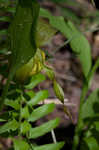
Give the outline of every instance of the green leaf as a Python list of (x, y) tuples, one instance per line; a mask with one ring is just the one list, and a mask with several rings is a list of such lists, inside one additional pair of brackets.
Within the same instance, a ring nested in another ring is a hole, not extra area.
[(54, 110), (55, 104), (51, 103), (53, 104), (46, 104), (42, 106), (38, 107), (40, 108), (34, 109), (34, 110), (31, 114), (28, 119), (28, 121), (33, 122), (48, 114)]
[(0, 127), (0, 134), (4, 133), (5, 132), (9, 132), (10, 130), (14, 131), (19, 127), (19, 123), (14, 119), (13, 120), (8, 122), (9, 123), (6, 123)]
[(0, 30), (0, 35), (4, 35), (8, 33), (7, 32), (4, 28), (4, 30)]
[(36, 32), (37, 22), (39, 14), (39, 5), (36, 1), (28, 0), (29, 1), (25, 0), (23, 4), (23, 0), (20, 0), (17, 6), (16, 13), (12, 22), (9, 27), (8, 31), (9, 41), (10, 45), (9, 46), (12, 53), (11, 58), (11, 60), (10, 65), (11, 63), (8, 79), (3, 92), (2, 97), (0, 100), (0, 107), (1, 109), (4, 103), (5, 98), (7, 94), (10, 82), (15, 74), (17, 69), (18, 69), (23, 65), (27, 63), (35, 54), (37, 49), (35, 38), (36, 36)]
[(99, 121), (95, 121), (94, 123), (95, 127), (95, 128), (99, 133)]
[(5, 122), (6, 120), (0, 118), (0, 122)]
[(5, 10), (8, 12), (13, 14), (14, 15), (16, 10), (15, 7), (7, 7)]
[(88, 42), (88, 41), (82, 33), (78, 30), (76, 28), (72, 23), (73, 22), (68, 22), (67, 24), (73, 34), (71, 35), (74, 37), (71, 41), (70, 44), (72, 49), (78, 56), (78, 57), (80, 60), (82, 66), (83, 72), (85, 76), (86, 77), (87, 77), (90, 71), (92, 64), (91, 52), (91, 48)]
[(63, 33), (64, 36), (68, 39), (73, 39), (70, 41), (70, 45), (74, 53), (75, 52), (78, 56), (78, 57), (80, 60), (82, 67), (85, 77), (87, 77), (89, 72), (91, 68), (92, 63), (91, 54), (91, 50), (90, 46), (88, 42), (82, 33), (74, 26), (72, 22), (68, 21), (69, 22), (65, 22), (64, 18), (61, 16), (53, 16), (46, 10), (41, 8), (40, 11), (40, 16), (44, 17), (49, 19), (51, 25), (62, 33)]
[(37, 104), (41, 101), (42, 101), (47, 98), (48, 98), (49, 94), (47, 90), (42, 90), (37, 93), (36, 94), (28, 103), (28, 105), (33, 106)]
[(87, 79), (88, 83), (89, 88), (90, 86), (90, 84), (92, 79), (94, 75), (94, 74), (99, 67), (99, 59), (97, 59), (95, 63), (95, 64), (91, 70), (89, 75)]
[[(84, 138), (84, 141), (88, 147), (88, 150), (99, 150), (99, 145), (97, 141), (94, 137), (90, 137), (88, 138)], [(83, 150), (83, 149), (82, 148), (82, 150)]]
[(24, 106), (26, 107), (21, 108), (21, 119), (24, 119), (22, 118), (27, 119), (28, 118), (30, 114), (29, 111), (28, 106)]
[(25, 122), (22, 122), (20, 128), (20, 132), (23, 134), (25, 134), (30, 130), (31, 126), (27, 121), (23, 121)]
[(9, 22), (10, 20), (10, 18), (6, 16), (2, 16), (1, 18), (0, 16), (0, 23), (1, 21), (5, 22)]
[(39, 20), (37, 25), (37, 29), (36, 42), (38, 47), (40, 47), (45, 45), (49, 43), (50, 43), (51, 40), (55, 33), (56, 33), (56, 29), (52, 27), (49, 23), (48, 21), (47, 23), (47, 21), (40, 17), (39, 16)]
[(1, 50), (0, 49), (0, 54), (4, 54), (4, 55), (9, 51), (7, 50), (9, 49), (5, 48)]
[(34, 150), (59, 150), (64, 146), (64, 142), (57, 142), (59, 143), (51, 144), (47, 144), (42, 146), (34, 147)]
[[(23, 4), (22, 0), (20, 0), (18, 5), (14, 19), (9, 27), (9, 35), (11, 42), (12, 60), (12, 67), (14, 64), (14, 67), (18, 68), (27, 63), (34, 55), (37, 49), (35, 40), (36, 32), (37, 21), (39, 13), (39, 6), (37, 2), (35, 1), (29, 0), (28, 2), (25, 0)], [(33, 32), (31, 35), (31, 31), (33, 30)], [(28, 15), (25, 14), (29, 13), (28, 14)], [(16, 34), (15, 32), (16, 29)], [(24, 53), (23, 51), (24, 49)], [(33, 38), (35, 39), (32, 39)]]
[(26, 91), (26, 94), (31, 98), (33, 98), (35, 96), (35, 92), (31, 90), (32, 91)]
[(19, 116), (19, 112), (13, 111), (11, 113), (11, 117), (14, 118), (18, 118)]
[(14, 147), (15, 150), (29, 150), (30, 148), (29, 144), (25, 141), (21, 139), (13, 139)]
[(2, 7), (6, 7), (5, 8), (9, 6), (10, 2), (9, 0), (2, 0), (0, 1), (0, 5), (1, 9)]
[(29, 135), (29, 139), (34, 139), (38, 137), (42, 136), (47, 133), (51, 131), (52, 129), (56, 128), (59, 124), (59, 118), (54, 119), (56, 120), (47, 121), (49, 122), (45, 123), (42, 125), (38, 127), (30, 129)]
[(5, 105), (9, 106), (15, 109), (15, 110), (19, 110), (20, 109), (20, 105), (18, 101), (19, 100), (12, 100), (6, 99), (5, 101)]
[(32, 89), (40, 83), (44, 81), (46, 79), (44, 75), (39, 73), (34, 75), (33, 75), (29, 84), (24, 87), (27, 89)]
[(52, 2), (59, 3), (59, 4), (62, 3), (66, 3), (66, 5), (69, 5), (75, 7), (75, 6), (78, 7), (80, 5), (81, 7), (81, 4), (79, 4), (79, 2), (78, 1), (68, 0), (60, 0), (62, 1), (58, 0), (51, 0)]
[(71, 9), (64, 7), (66, 8), (60, 7), (59, 7), (61, 11), (62, 16), (63, 16), (67, 19), (72, 21), (78, 24), (80, 24), (80, 17), (77, 16), (75, 12), (74, 13)]
[(55, 81), (57, 80), (54, 80), (53, 85), (54, 91), (56, 95), (57, 98), (63, 103), (64, 103), (64, 94), (63, 90), (60, 85)]
[(95, 90), (94, 93), (93, 91), (91, 95), (90, 93), (90, 95), (84, 104), (83, 104), (81, 117), (82, 119), (91, 118), (99, 114), (99, 89)]

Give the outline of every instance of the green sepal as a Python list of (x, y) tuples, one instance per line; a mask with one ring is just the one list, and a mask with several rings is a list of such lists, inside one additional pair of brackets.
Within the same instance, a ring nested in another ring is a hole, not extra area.
[(54, 80), (53, 83), (53, 88), (56, 96), (64, 105), (64, 94), (63, 90), (59, 84), (58, 84), (56, 80)]

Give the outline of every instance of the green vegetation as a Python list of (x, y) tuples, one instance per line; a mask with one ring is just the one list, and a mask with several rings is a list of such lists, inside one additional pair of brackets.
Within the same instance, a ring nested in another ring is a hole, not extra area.
[[(46, 134), (47, 133), (53, 131), (59, 124), (60, 119), (58, 118), (49, 121), (38, 126), (34, 126), (34, 123), (41, 118), (47, 115), (53, 111), (55, 107), (55, 104), (44, 104), (40, 106), (38, 105), (42, 100), (42, 102), (50, 96), (47, 90), (41, 90), (36, 93), (34, 89), (37, 85), (46, 80), (46, 76), (52, 81), (53, 85), (53, 89), (57, 98), (60, 100), (63, 106), (63, 110), (72, 120), (72, 117), (69, 111), (64, 105), (64, 93), (62, 89), (59, 84), (56, 80), (54, 70), (49, 66), (45, 64), (46, 60), (44, 51), (40, 49), (40, 46), (44, 45), (50, 42), (51, 39), (57, 31), (62, 33), (65, 37), (65, 38), (69, 40), (72, 50), (77, 56), (80, 61), (84, 78), (82, 91), (80, 101), (79, 115), (72, 146), (72, 150), (77, 150), (78, 146), (80, 150), (99, 150), (99, 139), (98, 135), (99, 131), (99, 111), (97, 107), (99, 106), (99, 88), (94, 91), (86, 98), (91, 81), (95, 72), (99, 66), (99, 58), (96, 62), (94, 66), (92, 66), (92, 62), (91, 51), (90, 45), (85, 37), (82, 32), (78, 29), (78, 25), (80, 22), (79, 18), (69, 10), (66, 16), (53, 16), (49, 11), (45, 9), (40, 7), (39, 3), (35, 0), (23, 0), (15, 1), (15, 7), (10, 7), (10, 0), (1, 0), (0, 5), (2, 16), (0, 19), (1, 22), (10, 22), (8, 29), (0, 29), (0, 54), (4, 59), (8, 59), (9, 63), (3, 63), (3, 59), (1, 59), (0, 74), (4, 80), (7, 78), (7, 81), (5, 85), (3, 85), (0, 79), (0, 89), (2, 92), (0, 99), (0, 136), (2, 137), (11, 138), (13, 142), (12, 149), (17, 150), (60, 150), (64, 146), (64, 142), (55, 142), (51, 144), (42, 145), (38, 145), (35, 143), (35, 139)], [(66, 2), (75, 5), (73, 1), (63, 0), (61, 3)], [(60, 0), (53, 0), (58, 6)], [(6, 36), (6, 40), (4, 42), (2, 36)], [(9, 68), (9, 72), (6, 74), (6, 68)], [(6, 12), (11, 14), (8, 16), (5, 15)], [(43, 19), (48, 19), (49, 23)], [(69, 21), (69, 15), (72, 16)], [(45, 75), (41, 73), (44, 71)], [(62, 10), (62, 11), (64, 15), (64, 10)], [(2, 111), (4, 107), (5, 111)], [(2, 90), (2, 86), (4, 87)]]

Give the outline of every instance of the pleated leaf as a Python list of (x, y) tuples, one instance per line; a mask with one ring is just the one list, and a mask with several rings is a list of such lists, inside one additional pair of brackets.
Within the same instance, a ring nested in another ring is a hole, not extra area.
[(61, 16), (53, 16), (46, 10), (41, 8), (40, 10), (40, 14), (41, 16), (49, 19), (51, 25), (62, 33), (63, 33), (63, 34), (67, 39), (71, 39), (70, 45), (74, 53), (78, 55), (78, 57), (80, 60), (82, 67), (83, 72), (85, 76), (86, 77), (87, 77), (89, 72), (91, 68), (92, 62), (91, 53), (91, 49), (89, 44), (87, 40), (83, 34), (75, 27), (73, 23), (69, 21), (67, 22), (65, 22), (64, 18)]
[(20, 0), (17, 7), (16, 12), (16, 13), (12, 22), (10, 25), (8, 30), (9, 42), (11, 45), (8, 46), (12, 48), (10, 49), (12, 53), (11, 60), (10, 64), (11, 62), (10, 70), (7, 82), (4, 89), (1, 100), (0, 101), (0, 107), (2, 107), (8, 90), (10, 81), (12, 80), (14, 75), (15, 75), (17, 69), (18, 69), (23, 65), (25, 64), (35, 55), (37, 48), (35, 40), (36, 34), (36, 30), (37, 22), (39, 14), (39, 5), (36, 1), (28, 0), (29, 1), (25, 0)]
[(82, 116), (82, 119), (93, 117), (94, 117), (94, 116), (99, 114), (99, 106), (98, 108), (99, 104), (99, 89), (96, 90), (90, 94), (85, 103), (83, 104), (81, 118)]

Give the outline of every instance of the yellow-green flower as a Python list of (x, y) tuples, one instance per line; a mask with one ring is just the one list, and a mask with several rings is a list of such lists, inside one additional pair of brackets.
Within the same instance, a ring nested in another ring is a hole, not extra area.
[(49, 43), (51, 40), (51, 39), (56, 32), (57, 31), (53, 28), (51, 26), (47, 21), (40, 17), (38, 21), (37, 29), (36, 38), (36, 43), (38, 48), (36, 53), (34, 57), (30, 59), (28, 63), (23, 66), (19, 69), (17, 70), (16, 75), (16, 79), (22, 82), (23, 82), (29, 77), (39, 72), (43, 69), (43, 66), (45, 62), (45, 54), (42, 50), (41, 51), (39, 47)]

